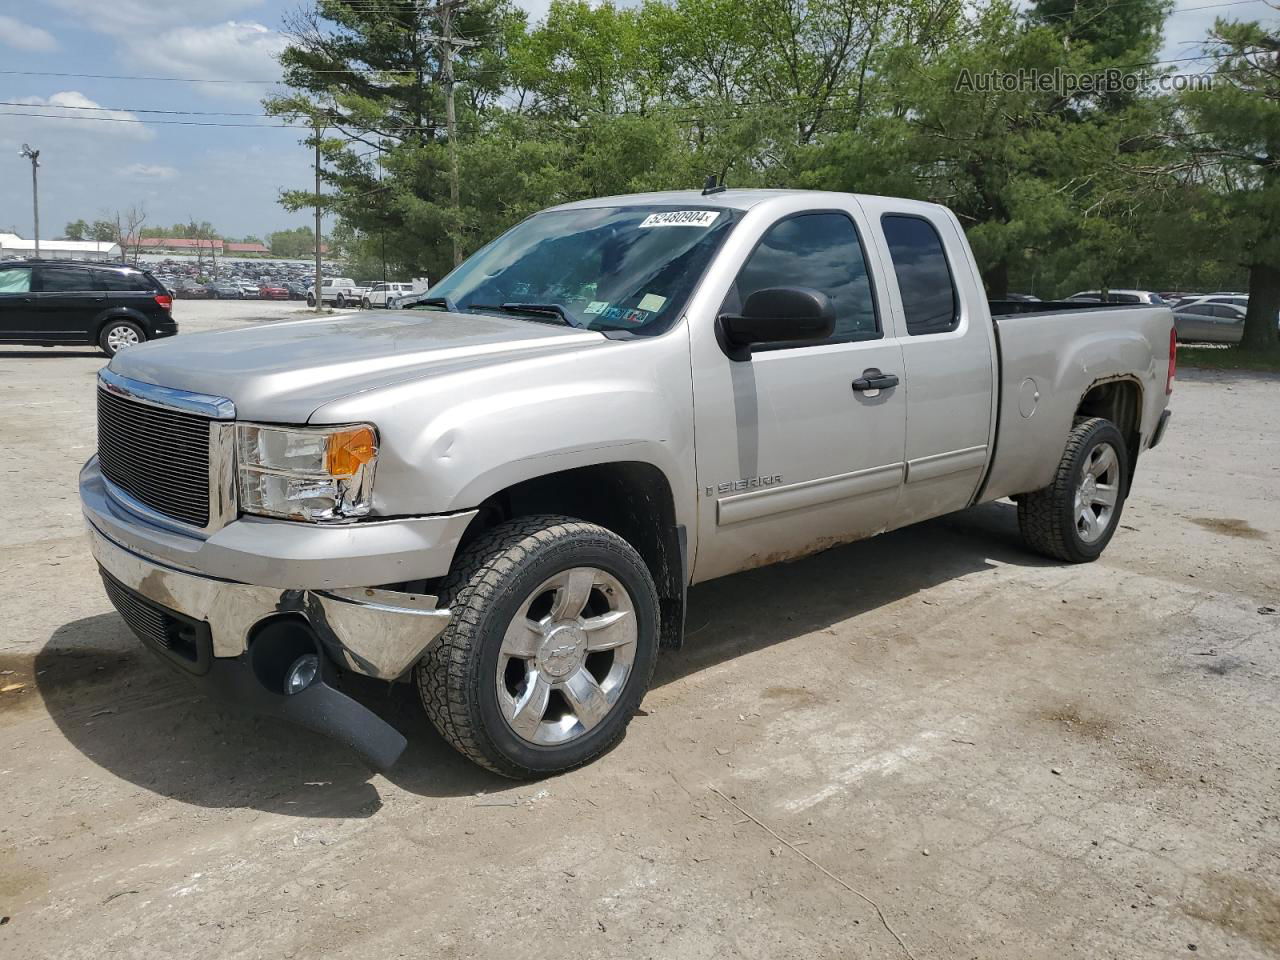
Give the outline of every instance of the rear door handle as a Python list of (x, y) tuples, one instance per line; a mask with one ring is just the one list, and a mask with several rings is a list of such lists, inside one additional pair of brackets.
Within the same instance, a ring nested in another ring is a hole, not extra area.
[(852, 382), (852, 389), (859, 392), (877, 390), (893, 387), (899, 384), (898, 376), (891, 374), (884, 374), (877, 368), (870, 368), (863, 371), (862, 376)]

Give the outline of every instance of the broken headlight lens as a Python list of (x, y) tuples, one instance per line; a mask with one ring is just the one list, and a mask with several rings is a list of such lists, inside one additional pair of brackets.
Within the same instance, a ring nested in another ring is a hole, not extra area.
[(239, 423), (236, 432), (239, 507), (247, 513), (307, 521), (328, 521), (352, 519), (367, 515), (371, 510), (373, 475), (377, 456), (377, 434), (373, 425), (361, 424), (316, 428), (295, 428)]

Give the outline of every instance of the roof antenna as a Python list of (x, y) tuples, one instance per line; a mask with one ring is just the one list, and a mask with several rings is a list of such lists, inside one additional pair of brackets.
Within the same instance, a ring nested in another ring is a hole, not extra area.
[(716, 175), (712, 174), (706, 177), (702, 193), (703, 196), (711, 195), (725, 191), (727, 188), (724, 184), (717, 185), (717, 179)]

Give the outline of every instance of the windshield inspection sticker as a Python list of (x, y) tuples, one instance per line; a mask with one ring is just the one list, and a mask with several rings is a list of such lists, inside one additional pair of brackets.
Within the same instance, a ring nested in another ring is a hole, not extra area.
[(639, 224), (639, 228), (680, 226), (703, 227), (709, 227), (719, 218), (719, 212), (707, 210), (678, 210), (666, 212), (651, 214)]
[(666, 302), (666, 298), (662, 296), (650, 293), (641, 298), (637, 306), (639, 310), (654, 312), (659, 311)]
[(584, 314), (598, 315), (603, 314), (609, 306), (609, 301), (591, 301), (584, 310)]

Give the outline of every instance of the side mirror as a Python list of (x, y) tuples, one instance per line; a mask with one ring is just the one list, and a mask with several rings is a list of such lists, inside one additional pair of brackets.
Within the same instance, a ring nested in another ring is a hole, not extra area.
[(727, 355), (734, 360), (750, 359), (752, 345), (767, 343), (797, 343), (821, 341), (831, 336), (834, 331), (836, 317), (834, 305), (826, 294), (814, 289), (801, 287), (775, 287), (758, 290), (746, 299), (741, 315), (723, 314), (717, 319), (717, 335)]

